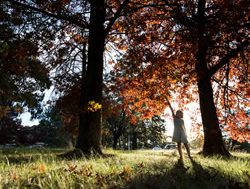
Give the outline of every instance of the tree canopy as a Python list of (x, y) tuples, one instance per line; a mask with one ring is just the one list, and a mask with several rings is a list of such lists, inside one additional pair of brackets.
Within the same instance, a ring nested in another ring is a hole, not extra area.
[[(2, 52), (13, 44), (17, 48), (10, 48), (9, 59), (13, 62), (20, 59), (20, 64), (12, 66), (15, 71), (21, 70), (21, 77), (25, 73), (31, 81), (37, 80), (36, 84), (44, 84), (49, 72), (61, 97), (58, 104), (67, 113), (74, 114), (72, 118), (77, 117), (76, 124), (80, 125), (76, 147), (86, 153), (93, 151), (101, 153), (101, 131), (103, 104), (103, 70), (106, 66), (104, 60), (105, 54), (111, 56), (108, 62), (112, 65), (111, 82), (105, 85), (112, 92), (118, 93), (115, 98), (121, 98), (123, 109), (132, 124), (144, 119), (149, 119), (156, 115), (161, 115), (175, 95), (179, 97), (179, 107), (184, 107), (187, 103), (197, 100), (195, 95), (199, 96), (199, 102), (205, 138), (203, 150), (204, 155), (220, 154), (228, 155), (222, 140), (221, 128), (225, 129), (231, 137), (240, 141), (249, 141), (249, 119), (246, 113), (249, 102), (248, 74), (249, 70), (249, 2), (245, 0), (234, 1), (208, 0), (189, 1), (163, 0), (140, 1), (136, 0), (103, 0), (85, 1), (66, 0), (34, 1), (4, 0), (1, 4), (1, 11), (0, 16), (6, 20), (3, 29), (10, 34), (18, 34), (18, 40), (13, 36), (10, 40), (2, 42)], [(33, 67), (37, 72), (28, 71), (28, 62), (32, 62)], [(35, 85), (29, 86), (26, 77), (24, 86), (33, 91)], [(11, 80), (14, 74), (8, 74), (7, 82)], [(1, 60), (9, 60), (5, 52)], [(75, 98), (71, 104), (70, 97)]]
[(43, 99), (43, 95), (42, 91), (50, 87), (49, 71), (43, 62), (39, 59), (40, 51), (37, 41), (31, 38), (28, 32), (22, 32), (25, 28), (26, 17), (23, 17), (21, 9), (9, 9), (2, 1), (0, 4), (0, 15), (1, 19), (0, 34), (0, 118), (7, 116), (11, 112), (15, 112), (16, 116), (22, 112), (24, 108), (28, 108), (32, 114), (34, 116), (42, 110), (39, 102)]

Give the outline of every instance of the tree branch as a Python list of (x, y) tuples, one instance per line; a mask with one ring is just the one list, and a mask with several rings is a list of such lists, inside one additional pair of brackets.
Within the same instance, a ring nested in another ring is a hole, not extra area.
[(249, 45), (249, 40), (246, 40), (240, 44), (236, 49), (233, 49), (224, 56), (219, 62), (219, 63), (210, 68), (209, 73), (210, 77), (214, 75), (217, 71), (225, 65), (240, 52), (246, 47)]
[(45, 10), (32, 6), (27, 4), (12, 0), (3, 0), (5, 1), (10, 3), (10, 4), (18, 6), (23, 8), (32, 10), (36, 12), (38, 12), (52, 18), (55, 18), (59, 20), (63, 20), (80, 27), (84, 28), (88, 28), (88, 24), (86, 22), (82, 22), (75, 19), (71, 16), (70, 15), (66, 15), (54, 14)]
[(113, 25), (117, 19), (120, 15), (122, 11), (128, 4), (130, 0), (124, 0), (123, 2), (115, 13), (114, 15), (110, 20), (105, 30), (105, 38), (106, 38)]
[(172, 114), (172, 117), (175, 118), (175, 113), (173, 108), (170, 102), (167, 97), (166, 95), (165, 98), (168, 104)]

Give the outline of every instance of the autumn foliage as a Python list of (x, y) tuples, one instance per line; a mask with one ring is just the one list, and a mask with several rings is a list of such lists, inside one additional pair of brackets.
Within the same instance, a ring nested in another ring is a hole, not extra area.
[[(84, 151), (88, 151), (93, 148), (100, 152), (101, 122), (102, 112), (106, 106), (103, 100), (104, 82), (111, 92), (116, 93), (114, 98), (121, 98), (116, 107), (122, 107), (132, 124), (136, 124), (140, 120), (148, 119), (156, 115), (162, 115), (169, 104), (167, 101), (178, 103), (179, 108), (184, 108), (189, 102), (199, 102), (205, 138), (204, 148), (205, 154), (228, 154), (223, 144), (220, 128), (224, 129), (231, 137), (240, 141), (249, 141), (249, 117), (247, 113), (249, 105), (248, 69), (249, 57), (249, 1), (245, 0), (234, 1), (218, 0), (181, 1), (173, 0), (168, 1), (160, 0), (141, 1), (137, 0), (79, 1), (64, 0), (48, 1), (41, 0), (33, 1), (6, 0), (1, 5), (3, 12), (7, 13), (17, 29), (24, 28), (19, 34), (28, 35), (25, 39), (15, 41), (17, 51), (12, 49), (13, 56), (21, 61), (18, 65), (13, 65), (13, 60), (8, 68), (10, 72), (29, 73), (31, 78), (37, 73), (46, 77), (49, 71), (54, 82), (55, 87), (61, 97), (59, 102), (68, 107), (62, 110), (68, 114), (75, 114), (70, 116), (64, 116), (65, 120), (75, 120), (79, 126), (78, 147)], [(104, 56), (112, 67), (109, 81), (103, 81), (103, 70), (105, 65)], [(25, 60), (29, 59), (40, 72), (30, 72), (30, 66)], [(36, 56), (42, 56), (47, 67), (42, 66)], [(72, 104), (69, 100), (73, 95), (76, 99)], [(44, 81), (42, 76), (37, 79)], [(8, 9), (9, 7), (12, 11), (3, 11)]]
[[(114, 28), (126, 35), (129, 41), (121, 40), (116, 44), (117, 48), (121, 50), (122, 54), (120, 59), (113, 62), (117, 75), (116, 82), (117, 86), (121, 86), (121, 95), (124, 97), (127, 110), (130, 113), (132, 122), (136, 122), (136, 115), (143, 119), (151, 116), (155, 114), (162, 114), (167, 106), (165, 96), (171, 100), (176, 98), (180, 107), (184, 107), (189, 103), (198, 101), (198, 90), (196, 86), (196, 81), (201, 77), (211, 77), (215, 105), (217, 109), (217, 115), (220, 121), (221, 128), (228, 133), (229, 136), (238, 141), (249, 141), (250, 134), (248, 109), (249, 105), (248, 95), (248, 73), (249, 51), (247, 47), (249, 43), (249, 27), (248, 25), (249, 13), (247, 13), (247, 1), (239, 1), (231, 4), (224, 1), (208, 1), (205, 10), (207, 14), (205, 18), (207, 22), (203, 32), (205, 37), (202, 43), (207, 45), (205, 58), (207, 70), (201, 75), (197, 74), (197, 51), (201, 55), (200, 49), (204, 47), (198, 47), (196, 40), (198, 36), (199, 27), (196, 23), (196, 17), (195, 2), (173, 1), (165, 2), (152, 2), (155, 6), (149, 8), (146, 4), (140, 3), (144, 8), (128, 17), (119, 19)], [(186, 10), (181, 11), (181, 7)]]

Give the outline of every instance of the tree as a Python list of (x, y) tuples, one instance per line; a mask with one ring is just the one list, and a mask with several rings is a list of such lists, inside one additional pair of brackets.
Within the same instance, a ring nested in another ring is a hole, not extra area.
[[(149, 93), (150, 87), (143, 90), (141, 89), (146, 85), (140, 86), (140, 83), (146, 83), (150, 86), (150, 81), (163, 80), (168, 82), (159, 83), (157, 93), (160, 98), (165, 95), (170, 95), (163, 88), (173, 91), (171, 84), (175, 83), (175, 88), (182, 88), (182, 96), (190, 97), (191, 89), (196, 82), (205, 137), (204, 139), (203, 154), (208, 155), (218, 154), (228, 156), (229, 154), (225, 148), (223, 143), (218, 116), (222, 117), (220, 111), (224, 106), (226, 110), (231, 107), (239, 112), (246, 108), (247, 100), (247, 63), (249, 59), (249, 10), (245, 7), (249, 7), (249, 2), (244, 0), (231, 2), (225, 1), (210, 1), (200, 0), (198, 1), (162, 1), (162, 4), (156, 4), (132, 15), (119, 23), (126, 33), (130, 43), (128, 44), (124, 41), (119, 46), (124, 46), (126, 51), (123, 58), (117, 65), (118, 69), (133, 67), (133, 71), (120, 79), (131, 83), (138, 83), (133, 86), (133, 92), (139, 90)], [(241, 135), (246, 136), (245, 140), (249, 140), (249, 129), (242, 129)], [(217, 92), (214, 101), (214, 88), (218, 89), (220, 96)], [(136, 102), (146, 100), (144, 97)], [(158, 74), (164, 70), (165, 74)], [(242, 114), (240, 115), (246, 118), (246, 115)], [(156, 87), (151, 85), (151, 89)], [(239, 88), (241, 92), (236, 92)], [(221, 100), (217, 100), (218, 95)], [(237, 108), (236, 104), (240, 104)]]
[(40, 102), (43, 98), (43, 93), (41, 92), (50, 86), (50, 81), (48, 77), (48, 70), (44, 64), (38, 59), (39, 53), (38, 46), (36, 42), (29, 38), (29, 35), (24, 33), (19, 33), (19, 28), (21, 31), (21, 27), (25, 27), (25, 23), (26, 19), (21, 16), (22, 12), (18, 9), (14, 10), (9, 10), (5, 3), (1, 1), (0, 6), (1, 28), (0, 26), (0, 120), (5, 119), (15, 119), (24, 109), (28, 109), (34, 118), (41, 110), (41, 106)]
[(113, 136), (113, 146), (112, 144), (113, 149), (117, 149), (117, 144), (119, 139), (125, 131), (126, 127), (128, 124), (126, 120), (126, 116), (124, 111), (121, 111), (118, 115), (110, 117), (106, 119), (107, 123), (109, 126), (111, 130), (111, 132)]
[(0, 143), (1, 145), (9, 143), (19, 144), (20, 140), (19, 142), (20, 134), (20, 130), (23, 128), (20, 123), (20, 120), (15, 120), (10, 117), (6, 117), (5, 115), (5, 117), (1, 119), (0, 126)]
[[(249, 45), (249, 33), (244, 31), (247, 27), (248, 20), (245, 18), (249, 16), (247, 9), (242, 6), (246, 6), (247, 1), (242, 1), (230, 3), (226, 1), (222, 3), (218, 4), (220, 2), (213, 3), (209, 3), (203, 0), (199, 0), (197, 6), (197, 11), (192, 20), (197, 22), (191, 32), (197, 36), (197, 40), (195, 43), (197, 46), (197, 50), (195, 54), (195, 69), (197, 76), (197, 81), (203, 127), (204, 127), (204, 138), (205, 136), (203, 151), (205, 155), (219, 154), (224, 155), (229, 155), (228, 151), (225, 148), (223, 143), (215, 106), (214, 102), (212, 84), (211, 82), (220, 69), (227, 68), (223, 74), (227, 75), (227, 69), (230, 69), (229, 66), (234, 67), (233, 59), (238, 58), (237, 65), (242, 64), (242, 69), (245, 70), (245, 62), (237, 55), (241, 52), (245, 51)], [(215, 56), (220, 60), (212, 60)], [(230, 46), (234, 44), (236, 45), (234, 47)], [(244, 17), (239, 20), (242, 15)], [(227, 20), (231, 17), (230, 21)], [(219, 47), (216, 45), (222, 45)], [(215, 19), (219, 19), (219, 21)]]
[(159, 116), (154, 116), (150, 119), (147, 119), (140, 122), (135, 126), (137, 131), (138, 144), (138, 148), (151, 148), (157, 146), (162, 146), (165, 142), (166, 144), (166, 128), (165, 121)]
[[(125, 0), (122, 2), (118, 2), (106, 1), (111, 5), (105, 4), (104, 0), (84, 1), (86, 0), (78, 1), (65, 1), (61, 0), (55, 1), (37, 1), (33, 2), (27, 1), (7, 1), (9, 6), (14, 9), (18, 7), (33, 15), (32, 19), (34, 22), (43, 20), (51, 26), (51, 23), (57, 23), (53, 26), (58, 26), (59, 31), (65, 22), (66, 23), (71, 26), (71, 29), (75, 28), (85, 33), (87, 39), (86, 46), (87, 50), (83, 49), (83, 54), (87, 53), (87, 59), (83, 59), (81, 73), (81, 90), (79, 120), (79, 134), (76, 147), (85, 153), (89, 153), (92, 151), (96, 151), (97, 153), (101, 153), (100, 140), (101, 142), (101, 109), (94, 111), (89, 111), (89, 102), (93, 102), (96, 104), (102, 104), (102, 93), (103, 71), (103, 59), (105, 44), (105, 40), (113, 25), (124, 9), (130, 0)], [(82, 38), (78, 34), (76, 38)]]

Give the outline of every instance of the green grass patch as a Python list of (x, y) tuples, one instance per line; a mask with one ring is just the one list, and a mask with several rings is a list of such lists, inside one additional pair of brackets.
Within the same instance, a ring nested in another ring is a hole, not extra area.
[(155, 151), (149, 150), (127, 151), (116, 151), (108, 150), (103, 153), (109, 154), (106, 158), (94, 157), (90, 158), (66, 159), (59, 158), (57, 155), (66, 151), (62, 149), (33, 149), (21, 148), (19, 149), (1, 149), (0, 162), (0, 188), (5, 189), (17, 188), (18, 189), (24, 188), (45, 189), (73, 189), (84, 188), (88, 189), (105, 188), (113, 189), (120, 188), (136, 188), (140, 189), (165, 188), (195, 188), (199, 189), (234, 188), (250, 189), (250, 154), (244, 153), (233, 153), (234, 158), (228, 160), (220, 157), (215, 157), (205, 158), (197, 154), (193, 154), (194, 160), (192, 163), (185, 155), (184, 164), (178, 162), (178, 157), (176, 151)]

